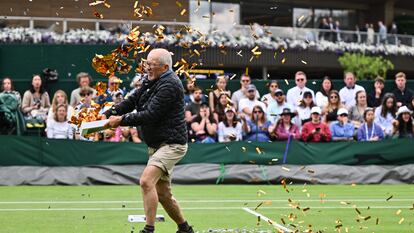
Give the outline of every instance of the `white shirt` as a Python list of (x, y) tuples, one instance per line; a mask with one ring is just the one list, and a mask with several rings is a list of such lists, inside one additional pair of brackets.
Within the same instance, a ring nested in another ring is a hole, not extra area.
[(327, 106), (328, 102), (329, 101), (327, 96), (323, 95), (320, 91), (316, 93), (316, 105), (320, 107), (321, 109), (326, 106)]
[(302, 125), (302, 120), (305, 120), (311, 118), (311, 108), (309, 107), (297, 107), (296, 110), (298, 114), (297, 115), (296, 120), (296, 124), (300, 129)]
[(393, 133), (393, 128), (392, 121), (395, 119), (389, 111), (386, 115), (386, 117), (381, 116), (382, 106), (380, 106), (375, 109), (374, 117), (375, 115), (374, 122), (374, 123), (378, 124), (382, 129), (384, 132), (385, 136), (391, 136)]
[(235, 127), (230, 126), (228, 127), (227, 128), (223, 122), (220, 122), (218, 126), (218, 136), (219, 142), (229, 142), (231, 141), (229, 137), (230, 136), (234, 136), (236, 137), (235, 141), (241, 141), (242, 139), (242, 125), (239, 121)]
[(280, 114), (281, 114), (284, 108), (288, 108), (292, 111), (290, 112), (294, 112), (295, 109), (289, 104), (285, 102), (281, 105), (279, 105), (276, 101), (269, 104), (269, 105), (267, 109), (267, 119), (273, 124), (277, 122), (280, 118)]
[(73, 132), (72, 127), (67, 121), (63, 122), (56, 122), (53, 118), (48, 124), (46, 129), (47, 137), (47, 138), (58, 139), (72, 139), (73, 137)]
[(261, 101), (264, 102), (265, 102), (266, 99), (267, 101), (267, 106), (268, 106), (272, 103), (277, 103), (276, 100), (272, 97), (270, 93), (267, 93), (269, 94), (265, 94), (263, 97), (262, 95)]
[[(239, 109), (239, 104), (241, 103), (239, 103), (241, 99), (247, 98), (247, 97), (241, 89), (238, 90), (232, 94), (232, 98), (231, 99), (236, 108)], [(260, 94), (259, 91), (256, 90), (256, 99), (259, 99), (260, 98)]]
[(244, 98), (240, 100), (239, 105), (239, 112), (243, 112), (244, 107), (245, 108), (248, 108), (250, 112), (252, 111), (254, 107), (258, 105), (262, 107), (263, 110), (266, 114), (266, 107), (264, 103), (256, 99), (255, 100), (251, 100), (247, 98)]
[(352, 107), (356, 105), (355, 97), (357, 92), (361, 90), (365, 91), (365, 90), (362, 86), (355, 84), (354, 88), (350, 89), (345, 86), (339, 91), (340, 99), (341, 97), (341, 102), (349, 109)]
[[(49, 109), (49, 110), (46, 123), (48, 125), (50, 121), (54, 121), (55, 112), (54, 114), (53, 109), (53, 108), (52, 105)], [(74, 108), (70, 105), (68, 105), (67, 108), (67, 120), (70, 120), (74, 111)]]
[(313, 100), (314, 100), (315, 96), (313, 90), (309, 89), (310, 88), (305, 87), (301, 89), (297, 86), (294, 87), (288, 90), (286, 97), (287, 97), (286, 99), (287, 103), (293, 106), (293, 107), (297, 107), (302, 99), (303, 99), (303, 94), (308, 91), (311, 92)]

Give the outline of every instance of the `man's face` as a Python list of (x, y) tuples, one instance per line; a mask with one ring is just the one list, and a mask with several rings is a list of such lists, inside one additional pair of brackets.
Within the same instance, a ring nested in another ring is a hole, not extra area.
[(247, 96), (249, 100), (254, 100), (256, 95), (256, 90), (252, 89), (251, 89), (247, 91)]
[(296, 85), (300, 88), (303, 88), (306, 84), (306, 76), (302, 75), (296, 75), (295, 80)]
[(242, 76), (240, 82), (241, 82), (241, 86), (244, 88), (246, 88), (251, 82), (250, 78), (246, 76)]
[(347, 87), (353, 87), (355, 84), (355, 78), (353, 74), (347, 74), (344, 79), (344, 81)]
[(399, 79), (398, 77), (395, 81), (396, 84), (399, 89), (405, 89), (406, 81), (406, 79), (401, 77)]
[(284, 102), (285, 101), (285, 97), (283, 93), (280, 92), (275, 94), (276, 96), (276, 100), (279, 104)]
[(118, 78), (110, 78), (108, 81), (108, 89), (112, 91), (116, 90), (115, 91), (119, 89), (119, 83), (117, 79)]
[(348, 122), (348, 114), (340, 114), (342, 115), (338, 115), (338, 121), (344, 124)]
[(381, 81), (376, 81), (374, 84), (375, 89), (381, 89), (381, 91), (384, 87), (384, 83), (380, 82)]
[(197, 90), (193, 92), (193, 96), (195, 101), (197, 102), (201, 101), (202, 97), (202, 92), (201, 90)]
[(82, 78), (81, 76), (79, 83), (80, 83), (80, 87), (84, 87), (89, 86), (90, 83), (89, 78), (88, 76), (83, 76)]
[(146, 63), (144, 63), (146, 72), (148, 74), (148, 78), (149, 80), (153, 80), (157, 79), (164, 73), (168, 70), (168, 65), (166, 65), (160, 64), (158, 57), (161, 56), (156, 52), (150, 52), (148, 55)]
[(317, 113), (312, 113), (311, 116), (313, 122), (318, 123), (319, 123), (320, 119), (320, 115)]

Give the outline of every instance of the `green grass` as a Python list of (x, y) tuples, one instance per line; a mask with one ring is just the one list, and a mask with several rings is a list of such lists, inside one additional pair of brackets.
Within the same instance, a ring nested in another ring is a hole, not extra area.
[[(173, 185), (173, 192), (183, 208), (184, 213), (190, 224), (194, 225), (196, 230), (200, 232), (205, 232), (209, 229), (235, 229), (262, 230), (272, 232), (278, 232), (262, 220), (259, 225), (256, 217), (242, 210), (243, 206), (253, 209), (262, 201), (271, 200), (260, 206), (256, 211), (281, 224), (281, 217), (287, 222), (302, 226), (300, 230), (306, 230), (310, 224), (313, 231), (335, 232), (336, 221), (341, 220), (343, 233), (346, 226), (349, 232), (400, 232), (414, 232), (414, 210), (412, 210), (414, 201), (414, 185), (408, 185), (302, 185), (289, 185), (289, 194), (279, 185), (186, 185)], [(143, 214), (140, 191), (138, 186), (26, 186), (6, 187), (2, 186), (0, 190), (0, 232), (31, 232), (71, 232), (137, 232), (143, 227), (143, 223), (127, 223), (127, 214)], [(156, 232), (175, 232), (176, 225), (167, 217), (166, 222), (156, 224)], [(289, 207), (288, 198), (295, 202), (298, 201), (301, 209), (311, 207), (307, 212)], [(360, 223), (356, 222), (358, 214), (354, 206), (355, 204), (363, 217), (372, 216), (367, 221), (361, 219)], [(287, 216), (292, 213), (296, 218), (291, 222)], [(166, 214), (160, 206), (158, 214)], [(260, 189), (266, 193), (261, 195), (257, 195)], [(320, 194), (327, 195), (321, 201)], [(404, 217), (402, 224), (397, 223)], [(375, 225), (378, 217), (379, 224)], [(392, 195), (392, 199), (385, 201)], [(401, 213), (397, 214), (400, 209)]]

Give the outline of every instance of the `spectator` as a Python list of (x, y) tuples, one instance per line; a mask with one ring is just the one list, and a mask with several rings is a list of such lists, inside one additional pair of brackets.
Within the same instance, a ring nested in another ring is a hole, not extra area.
[(372, 108), (368, 108), (364, 111), (363, 115), (365, 123), (364, 123), (359, 127), (357, 135), (358, 141), (378, 141), (384, 139), (384, 133), (380, 126), (375, 123), (374, 120), (374, 109)]
[(133, 92), (141, 87), (142, 83), (142, 75), (138, 73), (137, 73), (131, 82), (130, 85), (131, 90), (128, 93), (126, 97), (127, 97), (133, 93)]
[(346, 72), (344, 76), (344, 81), (346, 86), (342, 88), (339, 92), (340, 98), (343, 104), (349, 109), (356, 105), (355, 95), (356, 93), (357, 92), (361, 90), (366, 90), (361, 86), (356, 84), (356, 80), (354, 74), (351, 72)]
[[(231, 99), (233, 103), (235, 106), (235, 108), (241, 112), (239, 105), (241, 100), (245, 98), (247, 98), (248, 93), (246, 93), (247, 91), (248, 86), (251, 84), (251, 79), (249, 75), (243, 74), (240, 80), (241, 88), (233, 93)], [(260, 95), (258, 91), (256, 91), (255, 95), (255, 99), (259, 99), (260, 97)]]
[(57, 90), (55, 93), (53, 98), (51, 108), (50, 106), (49, 111), (47, 117), (47, 124), (48, 126), (49, 122), (53, 120), (58, 106), (62, 105), (67, 106), (67, 120), (70, 120), (74, 110), (74, 108), (68, 104), (68, 99), (66, 93), (62, 90)]
[(414, 94), (410, 101), (408, 105), (408, 108), (412, 111), (414, 111)]
[(221, 76), (217, 77), (214, 90), (209, 92), (209, 104), (211, 112), (215, 112), (215, 108), (218, 104), (221, 93), (226, 93), (230, 96), (231, 96), (231, 92), (228, 90), (227, 89), (227, 80), (225, 76)]
[(339, 20), (335, 21), (335, 37), (336, 41), (341, 41), (341, 36), (340, 32), (341, 32), (340, 26), (340, 22), (338, 21)]
[(394, 138), (413, 138), (414, 134), (413, 120), (411, 116), (413, 112), (409, 110), (406, 106), (403, 106), (398, 109), (397, 115), (397, 119), (394, 123)]
[(122, 102), (122, 101), (124, 98), (123, 94), (121, 90), (117, 90), (119, 91), (112, 92), (112, 100), (114, 104), (118, 104), (118, 103)]
[(382, 129), (384, 132), (385, 136), (392, 136), (393, 131), (393, 127), (392, 123), (396, 117), (397, 107), (398, 109), (397, 104), (395, 96), (391, 93), (386, 93), (384, 96), (381, 106), (375, 109), (375, 123), (379, 125)]
[(269, 126), (269, 130), (271, 138), (272, 137), (277, 139), (275, 140), (286, 140), (290, 137), (297, 140), (301, 137), (298, 126), (294, 124), (292, 124), (292, 118), (294, 118), (296, 114), (292, 112), (290, 108), (284, 108), (280, 115), (281, 115), (281, 119), (278, 120), (277, 124), (273, 124)]
[(79, 93), (79, 95), (81, 98), (80, 103), (74, 108), (77, 110), (79, 110), (83, 108), (90, 108), (92, 103), (92, 98), (94, 91), (95, 90), (88, 86), (83, 86), (85, 87), (82, 87)]
[(185, 113), (185, 118), (187, 123), (191, 124), (196, 117), (199, 112), (200, 106), (202, 103), (202, 91), (199, 87), (195, 87), (193, 92), (192, 95), (191, 102), (186, 106)]
[(321, 109), (316, 106), (312, 108), (311, 113), (311, 119), (313, 119), (309, 122), (305, 123), (302, 129), (302, 140), (306, 142), (329, 142), (331, 139), (331, 133), (329, 127), (325, 124), (321, 122)]
[(120, 84), (123, 81), (116, 76), (113, 75), (108, 78), (108, 87), (104, 96), (102, 96), (98, 97), (98, 102), (102, 104), (102, 103), (109, 102), (114, 102), (113, 97), (118, 94), (121, 93), (122, 96), (124, 96), (124, 92), (121, 88), (120, 90)]
[(319, 90), (316, 94), (316, 105), (320, 107), (321, 108), (325, 107), (328, 103), (329, 99), (328, 98), (330, 91), (333, 90), (333, 87), (331, 79), (327, 76), (326, 75), (323, 79), (320, 91)]
[(42, 81), (41, 77), (38, 75), (34, 75), (32, 79), (31, 88), (24, 93), (22, 103), (22, 111), (25, 115), (26, 123), (27, 128), (38, 127), (44, 127), (44, 122), (46, 119), (47, 115), (50, 105), (50, 101), (49, 96), (45, 89), (43, 88)]
[(414, 91), (406, 87), (406, 77), (405, 73), (401, 72), (398, 72), (395, 77), (396, 89), (394, 89), (393, 93), (395, 96), (397, 100), (397, 106), (400, 107), (404, 105), (408, 105), (414, 95)]
[(303, 98), (303, 94), (306, 92), (311, 92), (312, 96), (313, 99), (314, 97), (314, 92), (310, 89), (306, 87), (306, 83), (307, 81), (305, 72), (299, 71), (295, 73), (295, 80), (296, 86), (288, 90), (287, 95), (287, 103), (294, 107), (295, 109), (300, 103), (300, 102)]
[(374, 108), (375, 108), (381, 105), (381, 101), (384, 95), (384, 90), (383, 92), (385, 82), (383, 78), (382, 77), (378, 77), (375, 79), (374, 86), (374, 91), (369, 94), (368, 97), (368, 106)]
[(121, 127), (122, 133), (122, 137), (121, 141), (126, 142), (142, 143), (142, 140), (139, 135), (138, 131), (136, 127)]
[(209, 106), (206, 104), (202, 104), (199, 109), (198, 113), (191, 124), (192, 129), (195, 134), (195, 142), (198, 143), (212, 143), (216, 142), (217, 130), (218, 127), (213, 115), (210, 110)]
[(217, 106), (215, 108), (214, 117), (216, 121), (216, 122), (220, 122), (224, 120), (225, 118), (225, 108), (230, 107), (234, 106), (233, 105), (227, 92), (224, 92), (220, 94)]
[(190, 104), (192, 101), (192, 95), (196, 86), (195, 83), (195, 81), (191, 79), (187, 79), (186, 81), (186, 85), (184, 91), (185, 97), (184, 95), (184, 100), (186, 105)]
[(269, 93), (262, 96), (261, 100), (264, 104), (265, 102), (266, 107), (270, 107), (268, 106), (272, 103), (276, 103), (276, 99), (275, 91), (279, 88), (278, 84), (276, 80), (272, 80), (266, 84), (267, 89), (268, 87)]
[(2, 94), (3, 93), (7, 93), (12, 94), (15, 96), (19, 106), (21, 105), (21, 96), (19, 92), (17, 91), (15, 91), (12, 79), (9, 77), (5, 77), (2, 81), (2, 85), (0, 90)]
[(337, 121), (333, 122), (330, 127), (330, 128), (332, 135), (332, 140), (335, 141), (352, 141), (353, 139), (354, 129), (354, 125), (350, 122), (348, 120), (348, 110), (345, 108), (340, 108), (337, 113)]
[[(79, 86), (78, 88), (72, 91), (70, 99), (70, 105), (74, 107), (78, 105), (80, 102), (81, 98), (80, 94), (80, 90), (84, 87), (88, 87), (90, 86), (92, 82), (92, 78), (89, 74), (84, 72), (81, 72), (77, 74), (76, 79)], [(93, 95), (97, 94), (96, 93), (96, 91), (94, 89)]]
[(322, 18), (321, 24), (319, 26), (320, 29), (324, 30), (320, 35), (320, 39), (327, 40), (328, 40), (328, 35), (327, 30), (331, 29), (330, 28), (330, 27), (326, 18)]
[(243, 130), (246, 134), (246, 139), (244, 140), (250, 141), (267, 142), (270, 140), (269, 136), (269, 132), (268, 130), (271, 123), (266, 119), (266, 115), (261, 106), (258, 105), (253, 107), (252, 115), (251, 116), (251, 120), (247, 120), (244, 114), (241, 114), (241, 118), (243, 123)]
[(275, 91), (276, 101), (269, 104), (269, 105), (266, 112), (267, 112), (267, 118), (272, 124), (276, 124), (278, 121), (280, 117), (280, 113), (282, 113), (283, 109), (288, 108), (292, 110), (290, 111), (293, 111), (293, 107), (287, 103), (286, 104), (285, 97), (283, 90), (279, 89), (278, 89), (276, 90)]
[(224, 121), (219, 123), (218, 128), (218, 136), (219, 142), (241, 141), (242, 139), (242, 125), (236, 116), (236, 110), (233, 108), (226, 108), (225, 113), (226, 111), (225, 119)]
[(248, 120), (250, 117), (252, 113), (253, 107), (258, 105), (262, 107), (262, 109), (266, 109), (266, 107), (264, 103), (256, 99), (257, 94), (257, 90), (255, 86), (252, 84), (251, 84), (246, 87), (247, 97), (248, 98), (242, 98), (239, 103), (239, 112), (246, 114)]
[(356, 128), (359, 128), (360, 126), (364, 121), (364, 113), (367, 108), (368, 108), (367, 103), (366, 92), (362, 90), (356, 92), (356, 98), (355, 96), (356, 101), (356, 105), (352, 107), (349, 111), (350, 111), (350, 119)]
[(336, 38), (335, 27), (336, 27), (334, 22), (332, 18), (333, 17), (329, 17), (328, 19), (329, 29), (330, 30), (329, 35), (329, 41), (336, 42)]
[(374, 39), (375, 33), (373, 24), (370, 24), (367, 30), (367, 44), (370, 45), (374, 44)]
[(387, 29), (383, 23), (384, 22), (380, 21), (378, 22), (379, 30), (379, 39), (381, 44), (385, 44), (387, 41)]
[(55, 112), (53, 117), (48, 123), (46, 130), (47, 136), (48, 138), (57, 139), (73, 139), (73, 130), (70, 124), (68, 123), (67, 118), (67, 109), (68, 109), (66, 105), (58, 105)]
[(311, 111), (314, 106), (316, 106), (313, 101), (311, 92), (306, 91), (303, 95), (303, 99), (300, 104), (296, 109), (296, 111), (298, 114), (298, 116), (296, 118), (296, 125), (301, 126), (302, 126), (307, 122), (311, 121)]
[(330, 123), (337, 120), (338, 117), (337, 113), (338, 109), (343, 108), (345, 107), (342, 105), (340, 97), (338, 91), (334, 90), (331, 90), (329, 94), (329, 101), (327, 105), (324, 108), (322, 112), (322, 116), (324, 120), (325, 118), (325, 123), (329, 124)]
[[(122, 130), (120, 126), (119, 126), (116, 128), (106, 129), (104, 132), (104, 136), (103, 141), (108, 142), (121, 142)], [(97, 139), (96, 141), (98, 141)]]
[(395, 22), (393, 22), (391, 26), (390, 33), (390, 34), (394, 35), (398, 34), (398, 30), (397, 26)]

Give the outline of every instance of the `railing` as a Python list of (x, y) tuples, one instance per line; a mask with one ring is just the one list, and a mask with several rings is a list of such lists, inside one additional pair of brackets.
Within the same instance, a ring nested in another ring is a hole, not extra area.
[(61, 22), (62, 24), (62, 31), (63, 33), (68, 31), (68, 23), (73, 22), (93, 23), (96, 31), (100, 30), (102, 24), (127, 24), (130, 29), (135, 25), (146, 25), (151, 26), (155, 25), (174, 26), (190, 26), (199, 30), (204, 33), (211, 33), (215, 31), (225, 31), (234, 36), (243, 35), (255, 35), (260, 37), (262, 35), (272, 35), (284, 39), (288, 39), (309, 41), (318, 41), (322, 40), (335, 42), (340, 41), (351, 43), (364, 43), (368, 45), (384, 44), (404, 45), (414, 47), (414, 36), (397, 34), (387, 34), (386, 38), (381, 39), (379, 32), (369, 35), (367, 32), (342, 30), (338, 32), (335, 32), (328, 30), (309, 28), (286, 27), (249, 25), (233, 25), (229, 24), (217, 25), (207, 23), (203, 24), (193, 24), (186, 22), (157, 21), (135, 20), (94, 19), (80, 18), (37, 17), (17, 16), (0, 16), (0, 19), (8, 21), (29, 21), (29, 28), (34, 29), (36, 21)]

